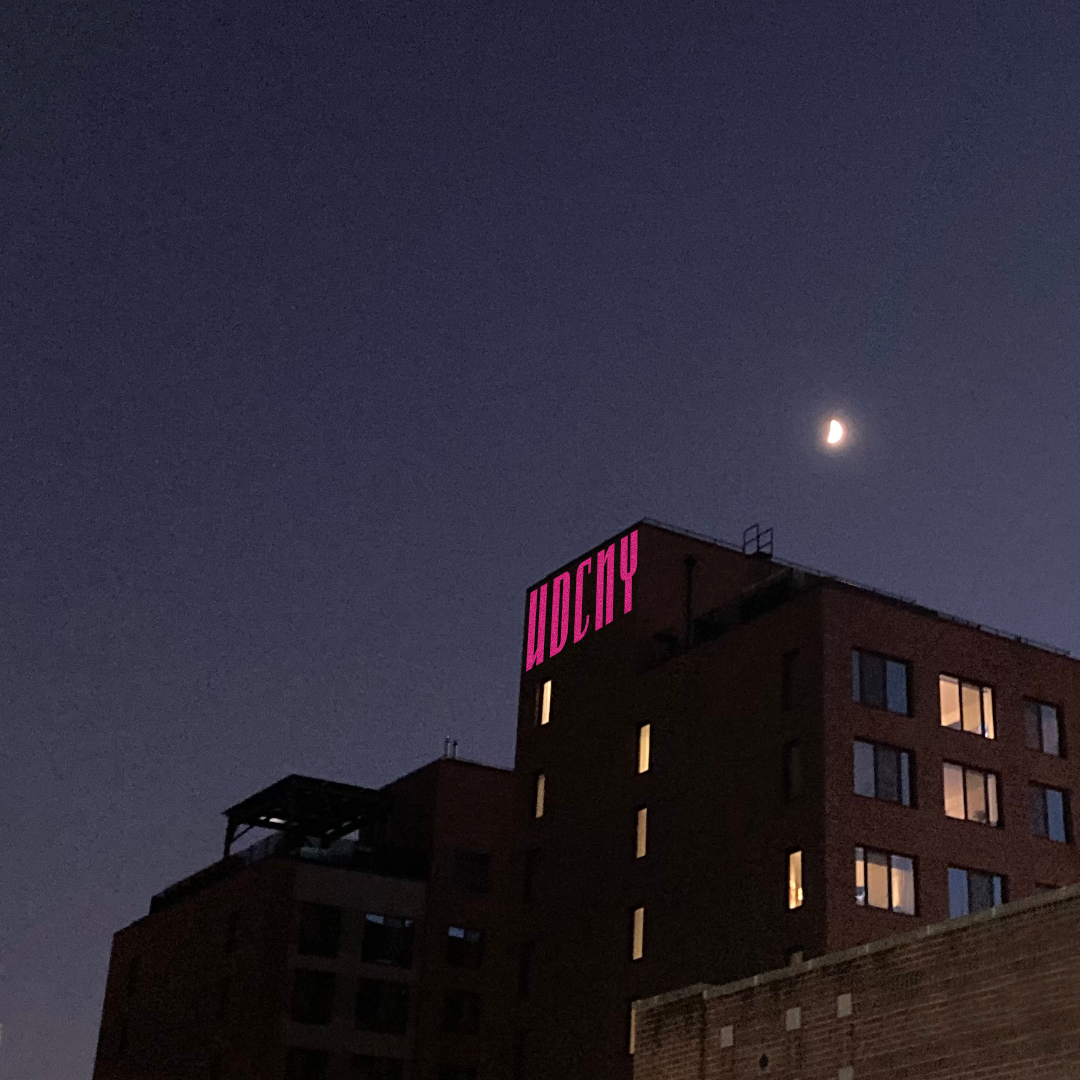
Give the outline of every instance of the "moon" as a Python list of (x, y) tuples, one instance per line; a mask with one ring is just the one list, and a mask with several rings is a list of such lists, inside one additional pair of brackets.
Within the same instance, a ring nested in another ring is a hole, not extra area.
[(826, 440), (829, 445), (837, 445), (842, 442), (845, 434), (845, 430), (843, 424), (838, 420), (834, 418), (829, 421), (828, 430)]

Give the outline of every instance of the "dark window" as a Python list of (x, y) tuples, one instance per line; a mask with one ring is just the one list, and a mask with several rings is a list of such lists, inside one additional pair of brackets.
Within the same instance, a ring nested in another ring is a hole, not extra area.
[(470, 929), (458, 926), (449, 926), (446, 941), (446, 961), (449, 966), (477, 969), (481, 966), (483, 958), (483, 931), (476, 929)]
[(355, 1017), (356, 1029), (389, 1034), (404, 1034), (408, 1025), (409, 989), (405, 984), (385, 980), (361, 979), (358, 984)]
[(1055, 706), (1026, 699), (1024, 703), (1025, 717), (1025, 740), (1027, 747), (1053, 756), (1064, 756), (1058, 712)]
[(335, 974), (328, 972), (305, 970), (295, 970), (294, 975), (291, 1015), (295, 1022), (308, 1024), (325, 1025), (329, 1024), (332, 1018), (335, 990)]
[(224, 950), (227, 954), (235, 949), (240, 912), (235, 910), (229, 916), (226, 924), (226, 928)]
[(995, 739), (995, 726), (992, 688), (964, 681), (942, 673), (939, 677), (939, 695), (941, 726), (972, 733), (988, 739)]
[(1006, 881), (1001, 875), (979, 871), (950, 867), (948, 873), (950, 917), (957, 917), (998, 906), (1005, 902), (1006, 894)]
[(943, 770), (944, 808), (948, 817), (996, 826), (1001, 824), (1000, 812), (999, 783), (996, 774), (967, 768), (957, 764), (944, 762)]
[(799, 650), (795, 649), (783, 654), (782, 661), (781, 693), (782, 709), (787, 710), (793, 708), (798, 702)]
[(540, 854), (540, 848), (530, 848), (525, 854), (522, 893), (524, 903), (532, 902), (535, 885), (536, 872)]
[(1067, 799), (1066, 793), (1060, 790), (1039, 785), (1029, 785), (1030, 828), (1033, 835), (1064, 843), (1068, 841), (1069, 829)]
[(798, 739), (786, 744), (784, 749), (783, 768), (783, 783), (785, 798), (791, 800), (799, 798), (803, 792), (803, 769), (801, 745)]
[(407, 968), (411, 966), (414, 946), (414, 920), (394, 916), (377, 914), (365, 914), (361, 961), (371, 963), (382, 963)]
[(443, 1030), (450, 1032), (475, 1032), (479, 1028), (480, 999), (478, 993), (457, 990), (447, 992), (444, 999), (443, 1022)]
[(861, 906), (869, 906), (911, 915), (916, 914), (915, 866), (912, 858), (894, 854), (855, 847), (855, 871), (856, 903)]
[(531, 991), (532, 971), (536, 945), (535, 941), (528, 941), (522, 944), (519, 961), (518, 984), (518, 996), (522, 999), (527, 999)]
[(341, 928), (341, 909), (335, 906), (313, 903), (302, 903), (299, 907), (298, 932), (297, 942), (299, 954), (331, 958), (338, 956)]
[(396, 1058), (380, 1057), (365, 1055), (354, 1055), (351, 1060), (349, 1076), (351, 1080), (402, 1080), (404, 1073), (404, 1061)]
[(909, 676), (909, 666), (907, 662), (887, 658), (880, 655), (855, 649), (852, 654), (853, 668), (853, 701), (905, 715), (909, 714), (908, 692)]
[(490, 856), (485, 853), (465, 851), (457, 851), (454, 855), (453, 876), (455, 886), (474, 893), (487, 893), (490, 888)]
[(478, 1074), (478, 1069), (474, 1066), (450, 1065), (441, 1065), (438, 1070), (437, 1075), (437, 1080), (477, 1080)]
[(293, 1047), (287, 1050), (286, 1059), (285, 1080), (327, 1080), (329, 1072), (329, 1056), (328, 1051)]
[(911, 754), (907, 751), (885, 745), (860, 741), (854, 741), (854, 793), (861, 795), (899, 803), (909, 807), (912, 802)]

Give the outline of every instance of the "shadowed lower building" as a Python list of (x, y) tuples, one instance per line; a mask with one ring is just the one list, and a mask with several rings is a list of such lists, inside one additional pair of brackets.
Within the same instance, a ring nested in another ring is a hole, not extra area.
[[(153, 898), (150, 914), (115, 935), (94, 1076), (95, 1080), (467, 1080), (509, 1072), (512, 1052), (507, 1023), (507, 906), (513, 773), (445, 757), (379, 790), (296, 776), (287, 777), (229, 809), (225, 857)], [(245, 850), (234, 852), (236, 841), (254, 827), (271, 833)]]

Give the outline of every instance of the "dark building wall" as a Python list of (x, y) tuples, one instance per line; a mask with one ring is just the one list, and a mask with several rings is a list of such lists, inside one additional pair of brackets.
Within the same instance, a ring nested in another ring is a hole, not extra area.
[(844, 1080), (890, 1080), (901, 1075), (928, 1080), (986, 1080), (991, 1077), (1033, 1080), (1080, 1075), (1080, 888), (1075, 887), (944, 924), (937, 924), (863, 948), (828, 955), (807, 964), (722, 987), (699, 987), (639, 1005), (634, 1080), (697, 1080), (768, 1075), (775, 1080), (836, 1076)]

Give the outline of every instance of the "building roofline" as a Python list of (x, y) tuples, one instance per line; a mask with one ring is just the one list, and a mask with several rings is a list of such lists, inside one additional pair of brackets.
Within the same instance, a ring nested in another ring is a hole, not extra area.
[(924, 939), (962, 931), (981, 924), (1017, 917), (1033, 910), (1080, 899), (1080, 883), (1034, 895), (970, 915), (929, 924), (908, 932), (887, 937), (859, 946), (833, 952), (803, 962), (724, 984), (696, 984), (674, 991), (636, 1001), (635, 1005), (640, 1010), (656, 1008), (672, 1002), (701, 996), (705, 1001), (735, 994), (748, 989), (769, 985), (876, 954), (916, 943)]
[(514, 774), (514, 769), (493, 765), (468, 758), (457, 757), (439, 756), (412, 770), (389, 781), (378, 790), (385, 791), (401, 781), (415, 776), (423, 771), (437, 767), (444, 763), (472, 768), (477, 768), (505, 774)]

